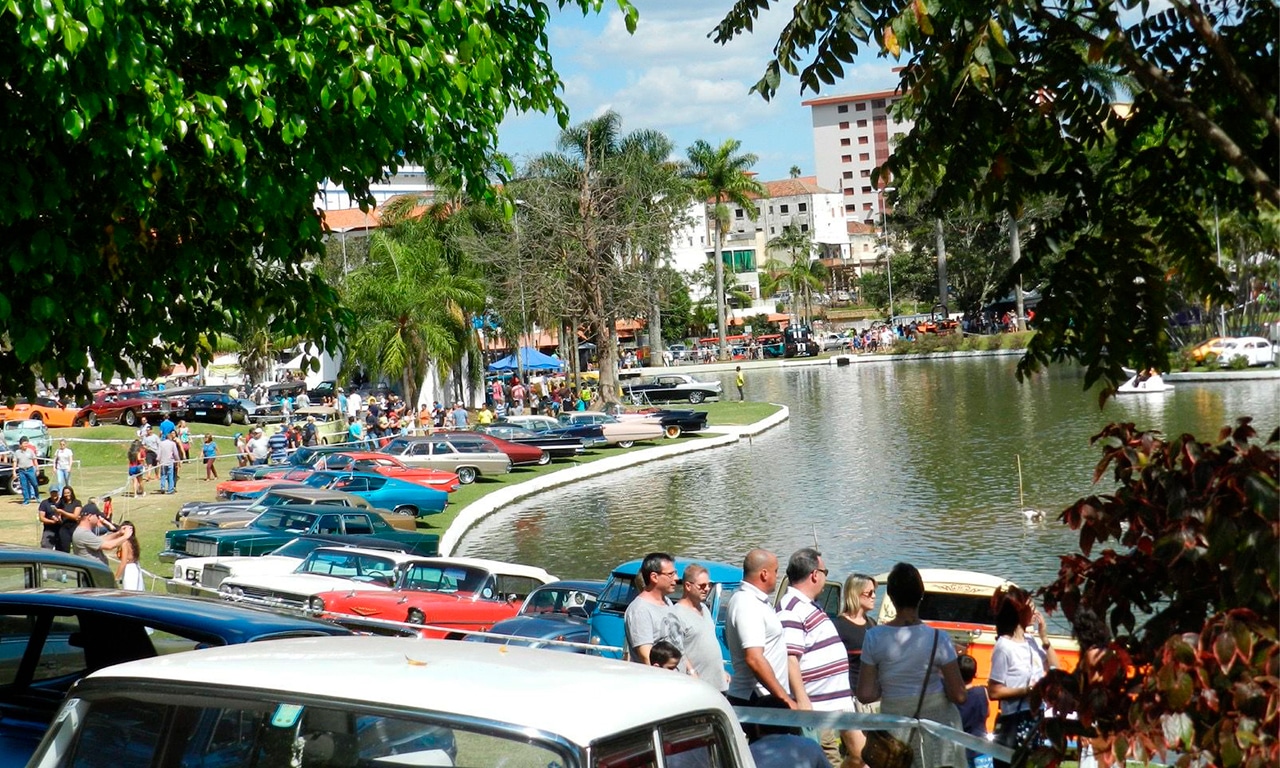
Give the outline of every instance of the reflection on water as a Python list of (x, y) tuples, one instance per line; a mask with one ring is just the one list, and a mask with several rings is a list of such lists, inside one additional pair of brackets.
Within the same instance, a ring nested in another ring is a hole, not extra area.
[[(457, 553), (540, 564), (561, 577), (599, 577), (615, 564), (655, 549), (736, 562), (749, 547), (765, 546), (784, 555), (816, 541), (835, 574), (884, 571), (901, 559), (921, 566), (962, 568), (1001, 574), (1029, 587), (1045, 584), (1057, 573), (1058, 555), (1075, 550), (1075, 538), (1054, 519), (1069, 503), (1095, 490), (1090, 481), (1100, 453), (1087, 442), (1108, 421), (1129, 421), (1173, 435), (1188, 431), (1205, 440), (1240, 415), (1251, 415), (1264, 435), (1280, 421), (1276, 381), (1178, 385), (1174, 392), (1115, 399), (1099, 412), (1096, 392), (1082, 391), (1082, 376), (1075, 370), (1056, 368), (1020, 385), (1014, 377), (1014, 358), (985, 358), (749, 371), (748, 396), (790, 406), (790, 422), (737, 446), (646, 465), (536, 496), (485, 519), (463, 538)], [(1046, 523), (1027, 523), (1020, 512), (1015, 455), (1021, 455), (1025, 505), (1048, 511)]]

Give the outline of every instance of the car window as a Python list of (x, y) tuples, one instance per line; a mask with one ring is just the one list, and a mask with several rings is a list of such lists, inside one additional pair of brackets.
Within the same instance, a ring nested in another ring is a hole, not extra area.
[(600, 610), (619, 613), (623, 613), (637, 593), (634, 575), (620, 574), (613, 574), (603, 590), (598, 602)]
[(373, 526), (370, 520), (366, 515), (358, 514), (345, 514), (343, 520), (346, 534), (357, 535), (367, 535), (373, 533)]
[(441, 441), (432, 441), (429, 445), (429, 452), (433, 455), (445, 455), (452, 454), (454, 451), (448, 442)]
[(336, 514), (327, 514), (321, 516), (316, 526), (316, 532), (322, 534), (341, 534), (340, 517)]
[(348, 578), (373, 574), (387, 575), (394, 571), (395, 563), (389, 558), (345, 550), (317, 550), (298, 568), (297, 572), (327, 575)]
[(499, 574), (497, 578), (498, 590), (498, 596), (505, 599), (513, 598), (523, 600), (535, 589), (543, 583), (531, 577)]
[[(13, 615), (0, 615), (0, 646), (6, 650), (0, 660), (0, 686), (24, 686), (73, 676), (83, 676), (88, 670), (79, 623), (75, 616), (62, 616), (17, 614)], [(35, 669), (23, 669), (31, 650), (32, 637), (45, 637), (35, 658)]]

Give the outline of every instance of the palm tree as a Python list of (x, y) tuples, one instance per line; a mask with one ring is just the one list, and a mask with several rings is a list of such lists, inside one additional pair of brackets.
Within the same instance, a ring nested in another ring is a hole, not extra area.
[(790, 169), (789, 174), (790, 178), (794, 179), (798, 178), (802, 175), (802, 171), (800, 167), (796, 165), (792, 165)]
[(820, 261), (813, 259), (813, 243), (808, 234), (800, 231), (795, 225), (786, 225), (781, 234), (768, 242), (769, 251), (786, 250), (790, 258), (786, 261), (778, 260), (771, 255), (764, 265), (767, 275), (762, 286), (771, 293), (782, 287), (788, 288), (801, 307), (803, 324), (809, 325), (812, 317), (812, 297), (815, 290), (819, 291), (825, 286), (826, 268)]
[(763, 186), (747, 172), (757, 161), (757, 156), (750, 153), (738, 154), (742, 142), (731, 138), (715, 148), (703, 140), (695, 141), (687, 150), (695, 194), (712, 205), (712, 219), (715, 223), (715, 247), (714, 260), (716, 279), (716, 294), (719, 343), (719, 359), (728, 359), (726, 339), (726, 317), (724, 284), (723, 241), (729, 222), (727, 203), (733, 203), (742, 208), (749, 218), (754, 219), (758, 213), (751, 197), (764, 197), (767, 193)]

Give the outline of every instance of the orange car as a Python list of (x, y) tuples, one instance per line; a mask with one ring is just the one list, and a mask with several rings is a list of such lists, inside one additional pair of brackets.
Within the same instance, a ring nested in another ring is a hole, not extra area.
[(56, 399), (45, 397), (37, 397), (33, 403), (26, 398), (17, 398), (15, 404), (11, 407), (0, 405), (0, 421), (34, 419), (42, 421), (49, 428), (71, 427), (79, 409), (75, 405), (63, 406)]

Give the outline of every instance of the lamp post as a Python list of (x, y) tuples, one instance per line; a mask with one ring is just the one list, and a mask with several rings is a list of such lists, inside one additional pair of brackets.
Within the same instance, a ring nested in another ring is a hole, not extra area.
[(892, 324), (894, 313), (891, 261), (892, 256), (887, 218), (887, 211), (884, 204), (884, 191), (896, 191), (895, 187), (881, 187), (878, 191), (882, 221), (882, 227), (885, 238), (886, 270), (887, 274), (890, 324)]

